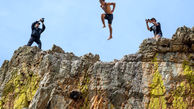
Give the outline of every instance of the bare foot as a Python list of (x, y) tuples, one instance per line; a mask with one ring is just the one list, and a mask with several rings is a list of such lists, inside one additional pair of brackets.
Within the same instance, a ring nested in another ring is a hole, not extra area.
[(107, 40), (113, 39), (112, 38), (112, 36), (110, 36)]
[(103, 28), (107, 27), (105, 26), (104, 24)]

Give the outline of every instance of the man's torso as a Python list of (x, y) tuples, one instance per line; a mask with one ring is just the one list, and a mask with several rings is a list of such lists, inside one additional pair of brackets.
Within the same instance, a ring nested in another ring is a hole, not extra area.
[(102, 6), (102, 8), (106, 14), (113, 14), (111, 9), (110, 4), (109, 6), (106, 2), (106, 4)]
[(158, 26), (154, 25), (151, 27), (151, 29), (154, 33), (155, 35), (160, 34), (162, 35), (161, 27), (159, 21), (158, 24), (157, 22)]
[(38, 38), (40, 38), (41, 30), (40, 28), (34, 28), (32, 31), (31, 37), (32, 36)]

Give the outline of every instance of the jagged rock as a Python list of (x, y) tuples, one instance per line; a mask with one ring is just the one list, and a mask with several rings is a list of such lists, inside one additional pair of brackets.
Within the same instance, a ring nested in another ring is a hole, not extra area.
[(65, 53), (63, 49), (58, 46), (54, 45), (53, 44), (52, 50), (53, 52), (60, 53)]
[(1, 69), (0, 70), (0, 84), (2, 84), (2, 83), (5, 79), (6, 72), (8, 71), (9, 65), (9, 61), (7, 60), (6, 59), (2, 65)]
[(194, 40), (194, 33), (191, 29), (184, 26), (177, 29), (176, 33), (173, 35), (172, 39), (161, 38), (157, 41), (153, 39), (145, 39), (141, 45), (140, 46), (139, 53), (143, 54), (143, 60), (146, 61), (151, 61), (151, 60), (155, 55), (157, 53), (177, 52), (181, 52), (188, 53), (194, 52), (193, 48)]
[(192, 44), (192, 51), (194, 51), (194, 44)]
[(193, 89), (194, 91), (194, 47), (193, 42), (194, 26), (192, 29), (185, 27), (179, 27), (171, 39), (162, 38), (157, 41), (152, 39), (145, 39), (141, 45), (138, 53), (134, 54), (126, 55), (120, 60), (115, 60), (111, 62), (101, 62), (99, 55), (94, 55), (90, 53), (80, 57), (76, 56), (72, 53), (64, 52), (59, 46), (54, 45), (52, 49), (47, 51), (42, 51), (36, 47), (32, 47), (24, 46), (15, 51), (11, 60), (9, 61), (5, 61), (0, 70), (0, 108), (11, 109), (11, 108), (20, 109), (26, 108), (31, 109), (89, 109), (105, 109), (103, 108), (112, 109), (164, 109), (169, 108), (173, 109), (184, 108), (192, 109), (194, 106)]
[(129, 55), (125, 55), (121, 60), (121, 61), (132, 62), (136, 62), (141, 61), (142, 57), (142, 54), (131, 54)]

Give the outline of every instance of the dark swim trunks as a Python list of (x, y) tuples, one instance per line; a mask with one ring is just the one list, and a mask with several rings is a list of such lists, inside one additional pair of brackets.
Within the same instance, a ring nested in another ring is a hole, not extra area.
[(107, 19), (109, 24), (112, 24), (113, 18), (113, 14), (105, 14), (105, 19)]

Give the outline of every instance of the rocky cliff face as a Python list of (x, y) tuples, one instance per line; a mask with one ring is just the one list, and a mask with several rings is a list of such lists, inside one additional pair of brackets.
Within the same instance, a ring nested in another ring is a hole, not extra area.
[(15, 51), (11, 61), (5, 61), (0, 70), (0, 109), (21, 109), (25, 108), (32, 109), (193, 109), (194, 107), (194, 26), (192, 29), (185, 27), (177, 28), (177, 32), (173, 35), (172, 39), (167, 39), (163, 38), (158, 41), (151, 39), (145, 39), (141, 45), (138, 54), (126, 55), (120, 60), (116, 60), (112, 62), (103, 62), (99, 60), (99, 56), (90, 53), (80, 57), (75, 56), (74, 54), (65, 52), (59, 47), (54, 45), (52, 49), (47, 51), (42, 51), (36, 47), (30, 47), (24, 46)]

